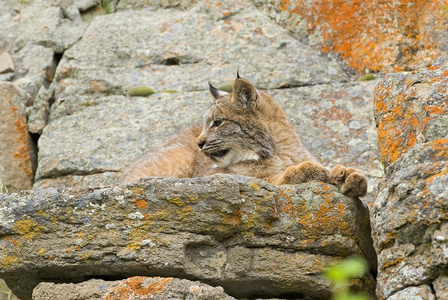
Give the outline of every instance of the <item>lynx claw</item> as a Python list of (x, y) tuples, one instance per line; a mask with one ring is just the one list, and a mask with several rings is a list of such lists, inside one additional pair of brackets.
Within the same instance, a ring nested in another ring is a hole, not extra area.
[(347, 168), (341, 165), (337, 165), (330, 171), (330, 178), (331, 182), (340, 188), (342, 193), (349, 196), (356, 197), (356, 196), (361, 197), (366, 195), (367, 191), (367, 181), (365, 175), (359, 170), (352, 168)]

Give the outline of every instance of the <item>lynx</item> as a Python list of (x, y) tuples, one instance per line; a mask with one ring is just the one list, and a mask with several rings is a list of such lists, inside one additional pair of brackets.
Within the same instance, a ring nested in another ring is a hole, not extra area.
[(237, 174), (262, 179), (275, 185), (304, 183), (310, 181), (320, 181), (338, 186), (344, 194), (351, 196), (365, 196), (367, 189), (367, 180), (360, 170), (337, 165), (330, 171), (320, 164), (302, 144), (293, 126), (288, 120), (285, 113), (267, 93), (257, 89), (248, 81), (237, 76), (231, 94), (219, 90), (209, 83), (210, 92), (213, 97), (213, 103), (203, 116), (203, 127), (193, 127), (174, 137), (159, 148), (139, 159), (126, 170), (121, 178), (121, 182), (134, 182), (141, 178), (155, 176), (183, 178), (207, 176), (218, 173)]

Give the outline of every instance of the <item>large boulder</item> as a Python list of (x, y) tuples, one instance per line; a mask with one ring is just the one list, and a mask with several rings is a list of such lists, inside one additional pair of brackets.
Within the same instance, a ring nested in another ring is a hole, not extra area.
[[(160, 92), (169, 90), (186, 91), (207, 90), (207, 81), (219, 79), (226, 83), (234, 80), (238, 68), (243, 75), (251, 74), (253, 83), (258, 87), (264, 89), (282, 88), (322, 83), (347, 81), (348, 77), (337, 62), (323, 57), (310, 48), (289, 35), (287, 30), (277, 25), (255, 8), (251, 2), (247, 1), (229, 1), (230, 11), (215, 1), (205, 2), (201, 1), (184, 11), (173, 9), (121, 11), (113, 14), (99, 16), (94, 19), (80, 41), (66, 51), (60, 63), (55, 77), (57, 81), (56, 100), (75, 95), (90, 95), (94, 94), (111, 95), (126, 95), (129, 89), (139, 86), (150, 86)], [(257, 59), (262, 53), (263, 59)]]
[(432, 290), (428, 287), (428, 283), (434, 284), (437, 295), (444, 292), (440, 287), (446, 288), (446, 266), (448, 262), (448, 224), (447, 220), (448, 204), (448, 104), (447, 100), (448, 90), (448, 56), (434, 63), (431, 67), (409, 73), (389, 74), (375, 89), (375, 116), (378, 127), (378, 140), (381, 156), (386, 172), (385, 178), (381, 185), (371, 213), (374, 241), (379, 263), (377, 292), (380, 297), (386, 299), (410, 299), (407, 295), (421, 293), (431, 294), (434, 298)]
[[(325, 267), (351, 255), (365, 256), (373, 269), (376, 261), (370, 238), (368, 210), (359, 199), (345, 197), (333, 186), (316, 182), (293, 186), (272, 186), (263, 181), (243, 177), (219, 175), (205, 178), (183, 179), (151, 178), (132, 185), (84, 189), (45, 189), (0, 196), (0, 275), (19, 298), (30, 299), (33, 288), (40, 282), (79, 282), (94, 278), (126, 278), (134, 275), (192, 278), (211, 285), (222, 286), (227, 294), (237, 297), (296, 295), (307, 296), (313, 299), (328, 299), (332, 290), (331, 284), (320, 274)], [(369, 273), (362, 278), (353, 282), (354, 288), (370, 293), (375, 284)]]

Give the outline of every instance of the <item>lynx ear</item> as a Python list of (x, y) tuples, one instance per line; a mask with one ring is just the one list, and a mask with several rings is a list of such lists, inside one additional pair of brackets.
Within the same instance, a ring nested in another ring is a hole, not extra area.
[(208, 81), (209, 87), (210, 92), (215, 100), (219, 98), (228, 94), (229, 93), (219, 90), (215, 87), (209, 82)]
[(250, 83), (242, 78), (238, 78), (235, 82), (233, 87), (232, 98), (234, 102), (239, 104), (245, 108), (255, 109), (258, 104), (258, 93), (255, 87)]

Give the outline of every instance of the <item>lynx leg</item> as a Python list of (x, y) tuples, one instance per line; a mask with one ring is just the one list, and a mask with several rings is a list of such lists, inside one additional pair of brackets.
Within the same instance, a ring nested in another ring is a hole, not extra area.
[(268, 179), (268, 182), (278, 185), (285, 184), (297, 184), (306, 182), (311, 181), (315, 181), (330, 182), (330, 172), (324, 167), (320, 164), (308, 161), (306, 161), (296, 165), (290, 166), (282, 173), (272, 177)]
[(330, 175), (331, 183), (335, 184), (336, 186), (340, 187), (342, 193), (349, 196), (364, 196), (367, 192), (367, 181), (365, 176), (362, 171), (357, 169), (351, 168), (347, 168), (341, 165), (337, 165), (331, 170)]

